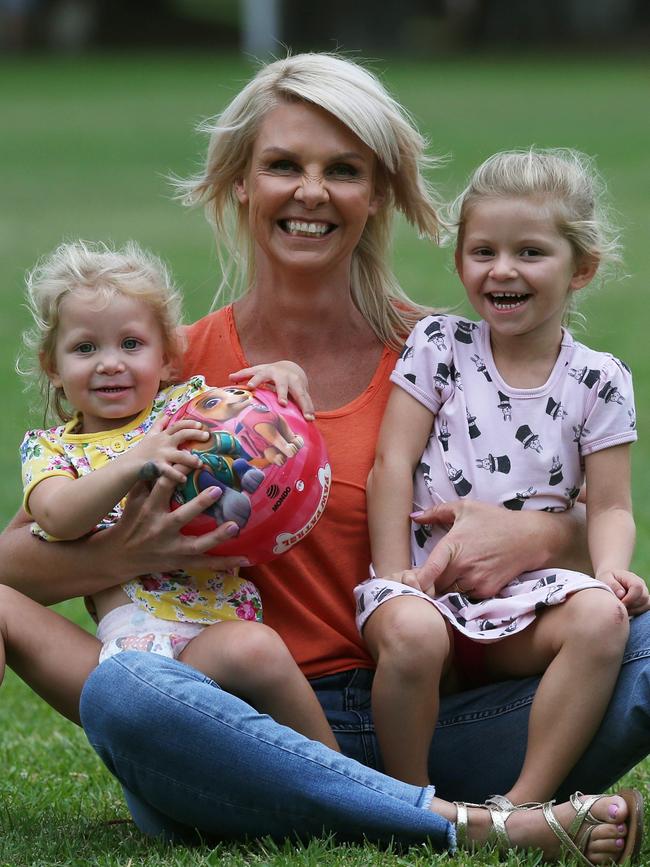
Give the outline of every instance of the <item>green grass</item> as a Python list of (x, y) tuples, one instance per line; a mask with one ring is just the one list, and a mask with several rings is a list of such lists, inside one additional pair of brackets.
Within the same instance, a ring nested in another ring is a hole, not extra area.
[[(120, 243), (132, 237), (166, 257), (186, 295), (188, 319), (206, 312), (218, 281), (210, 232), (200, 213), (185, 211), (172, 201), (165, 175), (191, 173), (201, 158), (206, 143), (192, 132), (195, 122), (216, 112), (250, 75), (250, 67), (234, 58), (148, 56), (144, 59), (1, 60), (0, 134), (0, 259), (3, 265), (0, 365), (5, 374), (0, 503), (0, 521), (9, 520), (20, 499), (18, 445), (26, 427), (40, 418), (38, 402), (24, 394), (12, 368), (28, 316), (22, 305), (23, 273), (64, 238), (105, 239)], [(650, 282), (650, 264), (647, 257), (650, 118), (647, 111), (647, 67), (639, 61), (540, 60), (506, 63), (452, 60), (435, 64), (378, 64), (397, 96), (408, 106), (431, 141), (433, 151), (453, 158), (433, 179), (445, 197), (455, 192), (472, 166), (497, 149), (531, 144), (575, 146), (596, 155), (620, 215), (629, 276), (586, 297), (587, 330), (580, 338), (623, 357), (634, 370), (641, 441), (635, 448), (634, 490), (639, 539), (634, 567), (642, 574), (650, 574), (650, 503), (644, 494), (650, 487), (650, 356), (646, 345), (647, 315), (644, 295)], [(241, 865), (416, 865), (449, 863), (421, 846), (406, 853), (380, 852), (371, 846), (339, 846), (318, 839), (306, 847), (274, 846), (264, 841), (246, 846), (170, 848), (142, 839), (129, 823), (109, 824), (128, 815), (119, 790), (75, 727), (61, 720), (10, 673), (0, 695), (0, 865)], [(417, 240), (408, 228), (398, 226), (394, 261), (403, 284), (417, 298), (445, 306), (462, 301), (447, 253)], [(648, 763), (642, 764), (628, 779), (647, 791)], [(88, 623), (79, 603), (69, 602), (61, 609), (78, 622)], [(478, 866), (499, 863), (494, 854), (471, 859)], [(510, 857), (509, 864), (535, 865), (536, 857)], [(467, 854), (454, 863), (471, 863)]]

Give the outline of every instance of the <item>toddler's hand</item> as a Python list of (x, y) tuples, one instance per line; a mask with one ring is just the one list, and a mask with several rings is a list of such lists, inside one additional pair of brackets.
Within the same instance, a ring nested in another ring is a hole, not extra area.
[(261, 364), (246, 368), (230, 374), (230, 379), (237, 381), (246, 380), (246, 386), (252, 388), (265, 383), (271, 383), (276, 391), (279, 403), (284, 406), (288, 403), (289, 394), (301, 410), (306, 420), (314, 421), (314, 407), (309, 393), (307, 376), (302, 368), (293, 362), (284, 360), (270, 364)]
[(643, 579), (628, 570), (609, 570), (598, 574), (596, 578), (606, 584), (613, 590), (617, 597), (626, 608), (630, 615), (637, 615), (650, 610), (650, 593)]
[(148, 463), (156, 466), (147, 470), (151, 476), (165, 476), (178, 484), (183, 483), (189, 471), (198, 468), (201, 464), (199, 458), (188, 450), (180, 447), (185, 442), (189, 440), (207, 441), (210, 435), (200, 422), (188, 420), (182, 420), (170, 424), (168, 417), (159, 417), (142, 440), (124, 455), (133, 465), (139, 477), (143, 479), (142, 470)]

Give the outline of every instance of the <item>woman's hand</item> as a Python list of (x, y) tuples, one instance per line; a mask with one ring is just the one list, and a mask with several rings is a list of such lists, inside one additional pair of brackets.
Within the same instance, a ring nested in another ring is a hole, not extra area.
[(261, 364), (246, 368), (230, 374), (230, 379), (236, 381), (247, 380), (245, 385), (251, 388), (268, 383), (272, 384), (277, 394), (278, 402), (286, 407), (289, 395), (301, 410), (306, 420), (314, 421), (314, 406), (309, 393), (307, 376), (300, 366), (290, 361), (279, 361), (271, 364)]
[[(580, 538), (580, 524), (576, 527), (566, 512), (559, 515), (535, 511), (513, 512), (501, 507), (478, 502), (461, 500), (436, 506), (411, 517), (419, 524), (438, 524), (449, 531), (435, 547), (419, 573), (419, 581), (423, 591), (431, 594), (457, 590), (475, 599), (492, 598), (512, 579), (523, 572), (538, 568), (546, 568), (552, 555), (556, 555), (554, 565), (561, 566), (566, 557), (562, 550), (564, 540), (562, 530), (573, 532)], [(553, 539), (554, 533), (558, 536), (556, 546)]]
[(181, 528), (215, 502), (222, 492), (216, 487), (208, 488), (193, 499), (172, 511), (168, 507), (175, 485), (172, 479), (161, 476), (151, 488), (144, 482), (138, 482), (129, 493), (122, 517), (115, 525), (99, 534), (109, 553), (119, 561), (115, 568), (123, 581), (141, 574), (179, 570), (192, 571), (198, 570), (227, 571), (235, 567), (250, 565), (245, 557), (220, 557), (205, 552), (237, 535), (239, 529), (234, 522), (227, 522), (203, 536), (182, 535)]

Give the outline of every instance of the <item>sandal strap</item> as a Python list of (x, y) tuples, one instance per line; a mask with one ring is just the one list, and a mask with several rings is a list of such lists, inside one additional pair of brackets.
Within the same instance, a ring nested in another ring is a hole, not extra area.
[[(457, 842), (462, 848), (471, 849), (473, 842), (469, 839), (468, 828), (468, 808), (488, 810), (492, 826), (488, 835), (488, 842), (495, 842), (501, 851), (506, 851), (513, 848), (505, 826), (510, 814), (518, 808), (506, 806), (504, 802), (511, 803), (502, 796), (492, 796), (494, 797), (484, 804), (465, 802), (454, 802), (457, 812), (456, 824)], [(499, 798), (504, 800), (498, 802)]]
[[(572, 805), (576, 811), (576, 815), (567, 832), (556, 817), (552, 809), (554, 802), (548, 802), (542, 805), (543, 814), (548, 825), (566, 849), (574, 855), (581, 864), (593, 867), (593, 863), (583, 854), (594, 824), (598, 824), (589, 813), (589, 809), (598, 798), (588, 798), (585, 802), (581, 802), (577, 793), (571, 797)], [(589, 822), (586, 833), (576, 835), (580, 828), (582, 821)], [(582, 819), (576, 826), (576, 821), (580, 815)]]
[(467, 804), (464, 802), (453, 802), (456, 807), (457, 813), (455, 825), (456, 829), (457, 843), (461, 848), (466, 849), (470, 848), (470, 843), (468, 833), (468, 817)]

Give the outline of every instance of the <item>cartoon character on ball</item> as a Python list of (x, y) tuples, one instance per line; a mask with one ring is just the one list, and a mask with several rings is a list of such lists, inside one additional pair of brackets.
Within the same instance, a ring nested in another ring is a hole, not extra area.
[(322, 439), (315, 425), (306, 421), (295, 406), (282, 407), (272, 391), (232, 386), (210, 388), (191, 400), (177, 411), (172, 419), (189, 418), (200, 422), (211, 435), (209, 442), (189, 441), (185, 444), (201, 461), (201, 467), (191, 472), (174, 496), (171, 508), (192, 498), (208, 487), (215, 486), (221, 490), (221, 496), (209, 509), (187, 526), (187, 533), (200, 534), (225, 521), (234, 521), (241, 530), (237, 539), (218, 546), (219, 554), (244, 553), (250, 560), (252, 547), (254, 562), (261, 562), (279, 554), (309, 531), (322, 512), (330, 487), (330, 471)]

